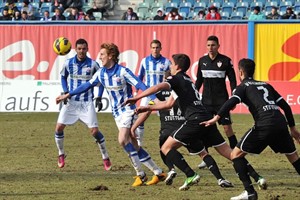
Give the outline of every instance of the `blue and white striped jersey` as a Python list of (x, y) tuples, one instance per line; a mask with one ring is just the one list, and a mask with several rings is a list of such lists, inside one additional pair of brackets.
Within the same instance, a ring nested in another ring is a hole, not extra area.
[(116, 63), (112, 68), (108, 69), (104, 67), (97, 71), (97, 72), (89, 82), (93, 86), (99, 85), (100, 87), (104, 87), (108, 93), (110, 100), (113, 116), (116, 117), (126, 111), (133, 110), (137, 107), (135, 105), (127, 106), (129, 105), (123, 106), (121, 105), (129, 98), (133, 97), (132, 92), (132, 86), (134, 86), (138, 89), (145, 90), (146, 88), (145, 84), (135, 76), (131, 70)]
[[(83, 62), (79, 61), (75, 55), (74, 57), (69, 59), (64, 62), (63, 68), (60, 74), (61, 74), (62, 85), (64, 93), (65, 92), (69, 92), (74, 90), (84, 83), (88, 82), (100, 67), (98, 63), (90, 58), (87, 57)], [(89, 101), (93, 100), (93, 87), (85, 92), (84, 93), (72, 96), (71, 99), (77, 101)]]
[(139, 79), (143, 81), (147, 87), (152, 87), (150, 86), (156, 85), (164, 81), (164, 76), (166, 71), (170, 70), (171, 61), (166, 58), (162, 56), (158, 57), (160, 58), (155, 58), (151, 55), (142, 59), (140, 67), (138, 74)]

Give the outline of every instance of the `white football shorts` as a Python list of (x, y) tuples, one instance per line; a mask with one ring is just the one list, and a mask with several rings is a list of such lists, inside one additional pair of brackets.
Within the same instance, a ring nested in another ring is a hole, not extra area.
[(137, 119), (137, 115), (134, 112), (134, 110), (129, 110), (131, 111), (126, 111), (122, 113), (122, 114), (115, 118), (116, 126), (117, 124), (118, 129), (123, 128), (131, 128), (131, 127), (136, 120)]
[(75, 123), (79, 120), (86, 124), (89, 128), (99, 127), (98, 126), (98, 122), (96, 112), (94, 106), (93, 101), (83, 102), (85, 101), (79, 101), (69, 100), (67, 104), (63, 105), (58, 118), (57, 123), (59, 123), (67, 125), (71, 125)]

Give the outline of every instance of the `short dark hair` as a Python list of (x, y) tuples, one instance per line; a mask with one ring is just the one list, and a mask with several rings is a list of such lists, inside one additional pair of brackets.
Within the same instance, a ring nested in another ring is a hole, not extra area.
[(86, 44), (87, 47), (88, 45), (88, 44), (86, 40), (81, 38), (77, 40), (75, 45), (77, 46), (78, 45)]
[(238, 64), (238, 68), (244, 72), (245, 77), (253, 77), (255, 70), (255, 62), (253, 60), (246, 58), (244, 58), (240, 60)]
[(189, 56), (188, 56), (185, 54), (173, 54), (172, 57), (173, 59), (175, 64), (178, 65), (181, 70), (181, 71), (185, 72), (189, 69), (191, 61), (190, 63), (190, 59)]
[(213, 35), (212, 35), (208, 37), (207, 40), (208, 41), (214, 41), (218, 44), (219, 44), (219, 40), (217, 36)]
[(161, 42), (159, 40), (155, 39), (151, 41), (150, 46), (150, 48), (153, 43), (156, 44), (158, 44), (161, 48)]
[(259, 6), (255, 6), (253, 10), (257, 10), (259, 13), (261, 8)]

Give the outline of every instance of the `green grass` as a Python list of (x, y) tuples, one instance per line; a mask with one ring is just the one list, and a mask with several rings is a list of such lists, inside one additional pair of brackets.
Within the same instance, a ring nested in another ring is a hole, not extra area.
[[(54, 130), (57, 118), (57, 113), (0, 113), (0, 199), (11, 200), (20, 199), (24, 200), (39, 199), (145, 199), (178, 199), (183, 200), (206, 199), (228, 199), (242, 192), (243, 188), (235, 173), (231, 163), (217, 154), (214, 149), (209, 150), (218, 163), (222, 173), (227, 179), (234, 183), (234, 188), (225, 189), (218, 186), (217, 182), (207, 169), (202, 170), (196, 169), (201, 160), (196, 156), (189, 156), (185, 149), (181, 150), (188, 162), (201, 176), (200, 185), (191, 187), (189, 191), (179, 191), (178, 189), (184, 182), (184, 174), (178, 171), (178, 175), (172, 186), (167, 186), (163, 183), (153, 186), (132, 187), (134, 172), (129, 160), (117, 141), (118, 132), (111, 114), (99, 114), (100, 128), (105, 135), (108, 149), (113, 166), (112, 171), (104, 171), (99, 151), (87, 128), (80, 123), (76, 124), (65, 129), (65, 149), (67, 154), (66, 165), (62, 170), (57, 167), (57, 151), (54, 139)], [(260, 174), (266, 178), (269, 184), (268, 191), (258, 191), (260, 199), (278, 199), (300, 199), (300, 182), (299, 176), (283, 155), (274, 154), (268, 147), (260, 156), (246, 156)], [(146, 123), (145, 148), (162, 168), (166, 169), (159, 157), (158, 139), (159, 121), (157, 115), (152, 115)], [(234, 125), (233, 127), (239, 139), (251, 125), (253, 121), (250, 115), (233, 115)], [(93, 191), (92, 189), (100, 185), (108, 186), (108, 190)], [(294, 116), (299, 130), (300, 115)], [(146, 169), (147, 174), (151, 179), (152, 173)]]

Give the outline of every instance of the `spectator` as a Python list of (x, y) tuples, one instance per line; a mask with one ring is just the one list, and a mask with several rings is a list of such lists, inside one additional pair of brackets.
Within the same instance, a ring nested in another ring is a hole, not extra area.
[(170, 12), (166, 15), (165, 20), (170, 20), (168, 21), (173, 20), (183, 20), (183, 17), (178, 13), (178, 9), (176, 8), (172, 8)]
[(13, 15), (12, 21), (20, 21), (21, 19), (21, 14), (19, 10), (18, 10), (14, 12), (14, 17)]
[(164, 13), (164, 12), (163, 8), (158, 8), (157, 11), (157, 15), (154, 16), (153, 20), (164, 20), (166, 16)]
[(39, 20), (41, 21), (51, 21), (52, 19), (51, 18), (48, 10), (45, 10), (44, 13), (43, 17)]
[(80, 13), (77, 8), (73, 7), (75, 8), (71, 8), (71, 12), (68, 18), (66, 19), (71, 20), (77, 20), (81, 21), (79, 20), (84, 20), (84, 16), (85, 16), (83, 12), (84, 11), (80, 11)]
[(28, 20), (35, 20), (35, 18), (34, 13), (35, 9), (31, 4), (29, 0), (23, 0), (23, 6), (21, 10), (22, 12), (25, 11), (29, 14), (27, 14), (28, 16)]
[(62, 15), (62, 12), (60, 8), (55, 8), (55, 9), (54, 17), (53, 15), (51, 20), (53, 21), (56, 20), (66, 20), (66, 19), (64, 15)]
[(19, 12), (20, 15), (20, 12), (16, 6), (14, 0), (8, 0), (5, 7), (4, 6), (4, 10), (6, 8), (8, 9), (8, 13), (12, 19), (15, 15), (15, 12)]
[(11, 21), (12, 19), (8, 12), (8, 8), (4, 8), (2, 12), (2, 16), (0, 16), (0, 20), (6, 20)]
[(199, 10), (197, 14), (193, 19), (194, 20), (205, 20), (205, 11), (203, 10)]
[(65, 9), (68, 8), (74, 8), (74, 7), (78, 9), (78, 11), (82, 11), (83, 4), (82, 0), (67, 0)]
[(286, 13), (282, 15), (281, 19), (296, 19), (296, 15), (294, 13), (292, 9), (292, 7), (288, 7), (286, 10)]
[(273, 6), (271, 10), (271, 14), (270, 12), (266, 17), (266, 19), (273, 19), (273, 20), (277, 19), (281, 19), (281, 17), (278, 12), (278, 8), (275, 6)]
[(130, 6), (125, 13), (123, 15), (121, 19), (124, 20), (139, 20), (139, 18), (135, 12), (133, 12), (133, 10)]
[(260, 12), (260, 8), (259, 6), (255, 6), (252, 13), (250, 14), (249, 19), (250, 20), (263, 20), (265, 19), (265, 15), (264, 14)]
[(110, 6), (110, 0), (91, 0), (90, 7), (92, 8), (88, 10), (87, 13), (100, 12), (102, 13), (102, 17), (106, 11), (107, 11)]
[(221, 16), (219, 12), (218, 13), (218, 8), (212, 5), (213, 6), (210, 6), (208, 10), (209, 12), (206, 16), (206, 18), (204, 19), (209, 20), (221, 20)]
[(58, 8), (62, 11), (60, 12), (63, 13), (65, 8), (66, 8), (66, 0), (51, 0), (51, 12), (55, 12), (55, 9)]
[(21, 14), (21, 21), (28, 21), (29, 19), (29, 17), (27, 11), (22, 11)]

